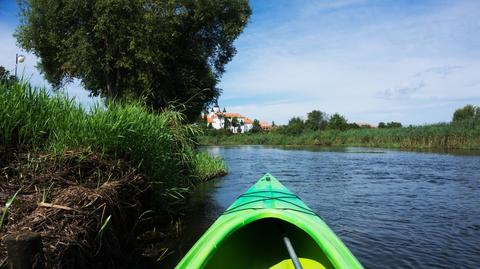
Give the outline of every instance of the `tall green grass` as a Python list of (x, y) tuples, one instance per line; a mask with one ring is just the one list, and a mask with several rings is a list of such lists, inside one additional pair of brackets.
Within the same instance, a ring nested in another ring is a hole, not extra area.
[[(161, 113), (154, 114), (140, 104), (110, 104), (106, 107), (97, 106), (88, 112), (73, 100), (61, 95), (48, 94), (45, 88), (32, 88), (26, 81), (12, 84), (0, 83), (0, 151), (46, 151), (51, 152), (61, 157), (65, 150), (78, 149), (104, 153), (129, 160), (158, 185), (173, 186), (186, 186), (198, 177), (199, 170), (194, 167), (199, 164), (194, 140), (195, 136), (199, 134), (199, 130), (192, 125), (184, 124), (184, 115), (171, 109), (167, 109)], [(217, 160), (209, 159), (213, 165), (217, 165)], [(207, 163), (208, 157), (203, 157)]]
[(222, 158), (218, 157), (214, 157), (210, 156), (207, 152), (200, 152), (196, 155), (195, 162), (195, 172), (196, 176), (199, 180), (204, 181), (209, 179), (213, 177), (224, 175), (227, 173), (227, 167), (225, 163)]
[(400, 128), (382, 129), (353, 129), (345, 131), (328, 130), (305, 132), (299, 135), (287, 135), (274, 132), (255, 134), (221, 135), (219, 136), (204, 136), (200, 137), (200, 143), (206, 145), (236, 145), (240, 144), (291, 145), (313, 145), (336, 146), (357, 146), (380, 147), (424, 149), (480, 149), (480, 122), (468, 121), (462, 123), (440, 124)]

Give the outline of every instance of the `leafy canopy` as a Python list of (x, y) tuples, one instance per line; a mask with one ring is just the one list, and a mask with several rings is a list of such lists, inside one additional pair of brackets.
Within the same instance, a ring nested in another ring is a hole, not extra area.
[(289, 121), (287, 127), (287, 132), (290, 134), (300, 134), (304, 131), (305, 125), (304, 121), (299, 117), (292, 117)]
[(254, 119), (253, 121), (252, 128), (250, 131), (252, 133), (258, 133), (263, 131), (261, 127), (260, 121), (258, 119)]
[(175, 101), (186, 105), (189, 118), (193, 120), (205, 106), (220, 94), (220, 89), (216, 88), (218, 80), (225, 71), (224, 67), (236, 53), (233, 42), (243, 30), (251, 13), (247, 0), (53, 0), (20, 0), (21, 16), (21, 23), (15, 34), (19, 45), (40, 58), (39, 68), (49, 82), (55, 87), (60, 87), (75, 78), (80, 79), (85, 87), (92, 95), (124, 100), (143, 98), (147, 105), (155, 109), (165, 108), (169, 102)]
[(348, 124), (346, 118), (341, 115), (337, 113), (334, 113), (330, 118), (328, 125), (329, 128), (332, 129), (344, 131), (344, 130), (348, 129)]
[(401, 128), (402, 126), (403, 125), (399, 122), (391, 121), (393, 122), (384, 123), (386, 122), (380, 122), (379, 121), (378, 128)]
[(306, 129), (316, 131), (325, 128), (327, 123), (327, 115), (324, 113), (318, 110), (314, 110), (308, 113), (307, 114), (307, 119), (305, 122), (305, 127)]
[(472, 120), (480, 118), (480, 107), (478, 107), (471, 105), (467, 105), (462, 108), (457, 109), (454, 113), (453, 118), (453, 122), (459, 122), (467, 120)]

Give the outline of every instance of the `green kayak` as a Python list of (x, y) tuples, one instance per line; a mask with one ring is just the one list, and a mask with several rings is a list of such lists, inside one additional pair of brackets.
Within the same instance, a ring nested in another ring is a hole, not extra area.
[(190, 269), (199, 268), (276, 268), (364, 268), (341, 241), (319, 217), (313, 212), (295, 195), (270, 174), (266, 174), (234, 202), (214, 223), (195, 244), (175, 268), (179, 269), (186, 268)]

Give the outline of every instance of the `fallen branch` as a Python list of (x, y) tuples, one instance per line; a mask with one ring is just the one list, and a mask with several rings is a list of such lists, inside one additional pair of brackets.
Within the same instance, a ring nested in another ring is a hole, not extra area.
[(79, 211), (75, 209), (70, 207), (59, 205), (57, 205), (50, 203), (41, 202), (37, 204), (39, 205), (37, 206), (41, 207), (45, 207), (61, 209), (71, 211)]

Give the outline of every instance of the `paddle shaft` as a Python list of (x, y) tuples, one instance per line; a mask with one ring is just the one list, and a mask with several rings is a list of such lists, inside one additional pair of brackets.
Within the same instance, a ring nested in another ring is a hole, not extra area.
[(282, 236), (286, 247), (291, 259), (295, 269), (303, 269), (301, 264), (294, 250), (289, 238), (285, 235)]

